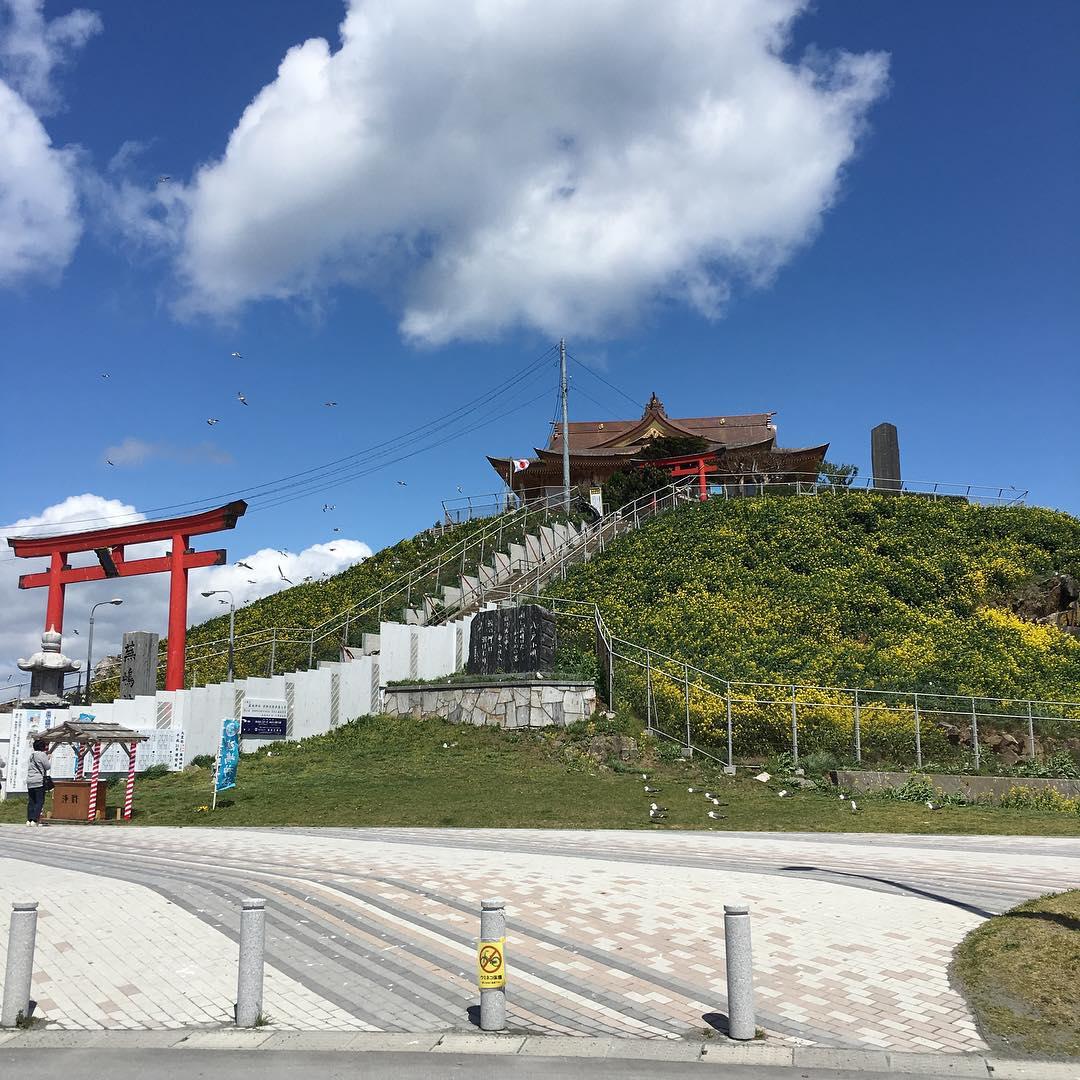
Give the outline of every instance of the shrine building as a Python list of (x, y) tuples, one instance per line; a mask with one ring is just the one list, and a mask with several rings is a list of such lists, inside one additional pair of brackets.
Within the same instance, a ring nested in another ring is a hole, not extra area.
[[(650, 440), (666, 437), (704, 439), (709, 448), (693, 458), (705, 457), (709, 474), (720, 482), (761, 484), (816, 480), (829, 444), (799, 448), (778, 447), (772, 413), (686, 418), (670, 418), (654, 392), (640, 419), (630, 420), (570, 422), (569, 427), (569, 457), (571, 485), (585, 487), (602, 485), (615, 471), (634, 467)], [(487, 457), (493, 468), (514, 491), (562, 488), (562, 426), (555, 423), (547, 447), (537, 449), (524, 470), (511, 458)]]

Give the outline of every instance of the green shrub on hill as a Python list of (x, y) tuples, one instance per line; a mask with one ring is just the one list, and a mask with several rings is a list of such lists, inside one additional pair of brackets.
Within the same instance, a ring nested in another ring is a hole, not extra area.
[[(852, 492), (818, 497), (747, 498), (686, 506), (657, 519), (612, 545), (604, 556), (577, 567), (548, 591), (553, 595), (598, 603), (610, 628), (618, 636), (733, 680), (1073, 701), (1080, 699), (1080, 640), (1056, 628), (1023, 622), (1008, 611), (1008, 596), (1036, 576), (1080, 570), (1080, 521), (1060, 512), (1026, 507), (979, 507), (962, 502)], [(799, 722), (817, 748), (846, 754), (850, 747), (850, 697), (799, 690)], [(864, 709), (862, 726), (884, 745), (912, 746), (914, 714)], [(741, 709), (739, 725), (769, 734), (764, 743), (782, 745), (790, 725), (790, 702)], [(724, 722), (709, 694), (691, 689), (692, 718), (699, 735), (718, 737)], [(685, 708), (682, 688), (669, 679), (653, 683), (656, 710), (676, 722)], [(593, 650), (587, 625), (564, 627), (563, 654)], [(637, 708), (645, 707), (643, 673), (627, 670), (622, 677)], [(941, 753), (937, 728), (924, 737), (924, 754)]]

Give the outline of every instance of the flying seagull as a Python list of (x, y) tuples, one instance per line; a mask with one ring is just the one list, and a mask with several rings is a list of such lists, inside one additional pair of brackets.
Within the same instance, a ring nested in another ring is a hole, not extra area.
[(338, 533), (341, 531), (339, 527), (334, 527), (333, 530), (333, 532)]
[(235, 351), (230, 353), (230, 357), (236, 359), (242, 359), (242, 355), (239, 351)]
[(325, 401), (323, 406), (330, 407), (336, 407), (338, 403), (335, 401)]
[(106, 459), (106, 461), (107, 465), (115, 467), (115, 463), (110, 460), (111, 459)]
[(72, 633), (76, 636), (80, 636), (80, 632), (78, 629), (74, 629)]
[(166, 174), (158, 176), (157, 180), (158, 184), (166, 183), (171, 180), (171, 176)]
[(252, 584), (258, 584), (257, 580), (253, 579), (247, 579), (247, 583)]
[(243, 393), (238, 391), (237, 395), (238, 401), (245, 406), (249, 405)]
[(286, 557), (289, 557), (290, 553), (287, 551), (279, 549), (279, 554), (280, 554)]
[(228, 601), (223, 599), (219, 599), (219, 604), (226, 605), (230, 602)]
[(218, 418), (211, 417), (206, 421), (209, 426), (214, 426), (220, 422)]
[(463, 493), (463, 489), (461, 485), (457, 485), (457, 492), (459, 493)]
[(285, 576), (279, 564), (277, 568), (281, 579), (291, 585), (294, 583)]
[(235, 564), (239, 567), (242, 567), (251, 570), (255, 569), (249, 565), (243, 561), (239, 561)]
[(111, 379), (111, 375), (108, 373), (101, 373), (100, 377), (105, 380)]
[(336, 504), (323, 504), (322, 511), (325, 512), (332, 511), (336, 509)]
[(407, 482), (400, 480), (396, 482), (398, 486), (407, 486)]

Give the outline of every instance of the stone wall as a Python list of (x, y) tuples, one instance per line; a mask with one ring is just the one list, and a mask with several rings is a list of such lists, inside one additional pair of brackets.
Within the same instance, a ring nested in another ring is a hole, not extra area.
[(496, 681), (480, 684), (450, 684), (439, 686), (412, 684), (389, 686), (384, 691), (384, 713), (395, 716), (440, 717), (454, 723), (495, 726), (508, 729), (562, 726), (589, 718), (596, 706), (595, 688), (591, 682), (572, 682), (548, 680), (536, 680), (509, 685)]
[(970, 802), (986, 800), (997, 803), (1013, 788), (1026, 788), (1036, 792), (1050, 787), (1068, 797), (1080, 797), (1080, 781), (1039, 778), (982, 776), (851, 770), (835, 772), (835, 781), (843, 790), (871, 792), (902, 787), (912, 775), (928, 781), (936, 791), (948, 796), (962, 795)]

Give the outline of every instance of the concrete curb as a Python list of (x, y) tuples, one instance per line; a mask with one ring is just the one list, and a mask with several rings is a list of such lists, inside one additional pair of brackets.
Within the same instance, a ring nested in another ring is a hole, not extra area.
[(24, 1049), (145, 1049), (340, 1052), (432, 1052), (445, 1055), (517, 1055), (566, 1058), (599, 1058), (699, 1063), (707, 1070), (710, 1065), (806, 1068), (861, 1071), (899, 1076), (978, 1077), (996, 1080), (1080, 1080), (1080, 1062), (1043, 1061), (974, 1054), (903, 1053), (849, 1048), (801, 1047), (762, 1042), (736, 1043), (717, 1040), (660, 1040), (528, 1035), (521, 1033), (488, 1034), (472, 1031), (424, 1033), (332, 1031), (282, 1031), (269, 1027), (250, 1030), (232, 1028), (135, 1031), (70, 1031), (51, 1028), (0, 1032), (0, 1048), (4, 1051)]

